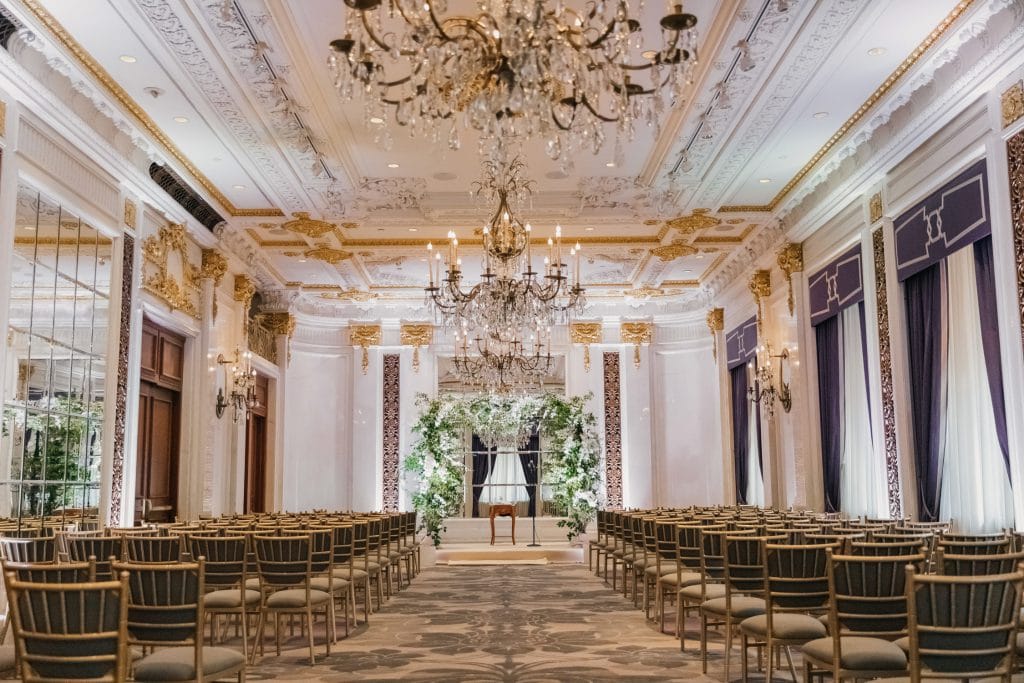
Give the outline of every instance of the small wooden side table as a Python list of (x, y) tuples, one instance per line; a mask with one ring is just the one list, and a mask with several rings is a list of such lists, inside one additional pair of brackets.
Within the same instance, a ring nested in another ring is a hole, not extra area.
[(512, 504), (495, 504), (490, 507), (489, 513), (491, 532), (491, 539), (490, 544), (494, 546), (495, 538), (495, 518), (500, 516), (511, 517), (512, 531), (512, 542), (514, 546), (515, 544), (516, 505)]

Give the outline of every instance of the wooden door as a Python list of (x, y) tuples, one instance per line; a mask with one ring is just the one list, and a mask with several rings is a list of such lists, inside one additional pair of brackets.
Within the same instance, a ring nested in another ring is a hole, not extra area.
[(139, 432), (135, 495), (135, 518), (140, 521), (173, 521), (177, 513), (178, 491), (181, 392), (184, 376), (184, 338), (145, 320), (143, 325), (141, 371), (139, 403)]
[(258, 406), (251, 411), (246, 428), (246, 462), (244, 496), (244, 512), (266, 512), (266, 498), (267, 444), (268, 432), (267, 427), (269, 382), (265, 376), (257, 376), (255, 389)]

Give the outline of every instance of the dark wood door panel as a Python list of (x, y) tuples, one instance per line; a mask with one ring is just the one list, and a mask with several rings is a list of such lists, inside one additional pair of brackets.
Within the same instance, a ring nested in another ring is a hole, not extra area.
[(180, 408), (180, 393), (144, 380), (140, 385), (139, 431), (135, 510), (137, 519), (144, 521), (172, 521), (177, 512), (179, 456)]

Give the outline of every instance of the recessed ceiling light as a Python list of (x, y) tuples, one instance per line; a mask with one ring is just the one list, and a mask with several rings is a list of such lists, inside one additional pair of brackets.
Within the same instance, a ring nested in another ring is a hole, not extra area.
[(766, 184), (771, 182), (771, 179), (769, 178), (760, 178), (758, 182), (762, 184)]
[(882, 47), (874, 47), (867, 50), (867, 54), (871, 56), (880, 56), (886, 53), (886, 48)]
[(418, 230), (418, 229), (414, 227), (407, 228), (409, 232), (417, 232)]
[(375, 124), (383, 124), (385, 120), (379, 117), (371, 117), (369, 120), (370, 123)]
[(34, 231), (35, 230), (35, 226), (31, 225), (27, 225), (23, 226), (23, 229), (30, 231)]
[(395, 169), (399, 168), (399, 164), (397, 163), (391, 163), (387, 164), (387, 166), (388, 168)]
[(659, 52), (652, 50), (648, 50), (641, 53), (645, 59), (652, 60), (656, 58)]
[(297, 260), (301, 263), (304, 263), (308, 260), (304, 257), (301, 257)]
[(681, 272), (684, 274), (692, 274), (693, 271), (689, 269), (686, 269)]
[(120, 61), (130, 64), (137, 62), (137, 58), (131, 55), (124, 54), (119, 57)]
[(186, 116), (175, 116), (174, 118), (174, 122), (177, 123), (188, 123), (188, 117)]
[(590, 231), (594, 231), (594, 227), (590, 226), (588, 227), (586, 227), (585, 230), (589, 232)]
[(610, 161), (610, 162), (605, 163), (606, 167), (613, 168), (617, 165), (616, 164), (614, 161)]
[(696, 259), (702, 259), (704, 258), (704, 254), (702, 253), (698, 253), (694, 255)]
[(829, 113), (825, 111), (821, 111), (813, 114), (813, 118), (818, 119), (823, 119), (828, 117)]
[(241, 184), (237, 184), (233, 185), (233, 189), (242, 190), (247, 189), (245, 185)]

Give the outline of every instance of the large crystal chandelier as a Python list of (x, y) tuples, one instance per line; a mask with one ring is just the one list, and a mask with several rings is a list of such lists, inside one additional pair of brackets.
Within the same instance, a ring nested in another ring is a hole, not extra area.
[(533, 270), (532, 228), (515, 214), (531, 191), (531, 183), (520, 178), (522, 163), (514, 160), (507, 164), (485, 161), (483, 179), (476, 184), (474, 193), (495, 208), (482, 230), (481, 281), (467, 289), (463, 287), (462, 260), (457, 236), (451, 231), (446, 255), (428, 243), (429, 283), (425, 289), (428, 302), (443, 326), (455, 331), (455, 372), (464, 382), (496, 391), (524, 389), (541, 384), (551, 369), (551, 330), (554, 325), (566, 323), (584, 307), (584, 289), (580, 283), (580, 244), (570, 248), (565, 260), (560, 227), (556, 227), (554, 237), (547, 240), (547, 252), (543, 258), (543, 274)]
[(543, 136), (550, 158), (571, 160), (578, 149), (600, 150), (605, 139), (604, 123), (616, 123), (617, 139), (632, 139), (637, 121), (657, 127), (668, 97), (680, 99), (696, 65), (696, 16), (683, 12), (682, 4), (671, 0), (660, 22), (662, 37), (660, 49), (644, 49), (641, 22), (643, 0), (634, 15), (627, 0), (590, 0), (582, 10), (569, 7), (561, 0), (478, 0), (479, 14), (446, 16), (447, 0), (347, 0), (346, 35), (331, 42), (329, 62), (338, 92), (347, 101), (359, 96), (365, 101), (364, 121), (387, 150), (393, 142), (385, 124), (392, 110), (397, 124), (439, 139), (445, 135), (452, 150), (461, 146), (460, 124), (480, 132), (482, 140), (498, 147), (504, 139)]

